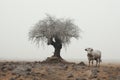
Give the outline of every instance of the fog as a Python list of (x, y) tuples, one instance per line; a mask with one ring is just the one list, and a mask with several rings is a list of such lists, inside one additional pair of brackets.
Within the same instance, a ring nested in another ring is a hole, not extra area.
[(61, 55), (64, 59), (69, 60), (74, 60), (72, 61), (79, 60), (87, 60), (86, 51), (85, 53), (84, 48), (91, 47), (95, 49), (101, 50), (102, 54), (102, 59), (105, 60), (116, 60), (120, 61), (120, 9), (120, 1), (118, 0), (0, 0), (0, 60), (43, 60), (47, 58), (48, 57), (53, 55), (54, 48), (51, 46), (44, 45), (44, 46), (41, 45), (38, 47), (30, 41), (28, 39), (28, 33), (32, 26), (38, 22), (40, 20), (44, 18), (46, 13), (57, 17), (58, 18), (69, 18), (74, 19), (75, 24), (79, 26), (82, 31), (81, 36), (79, 40), (71, 39), (71, 44), (67, 46), (67, 48), (63, 47), (61, 53)]

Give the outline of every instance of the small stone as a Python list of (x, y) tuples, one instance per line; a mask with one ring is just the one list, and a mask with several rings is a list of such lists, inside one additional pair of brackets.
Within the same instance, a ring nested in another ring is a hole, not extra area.
[(8, 80), (17, 80), (15, 78), (11, 78)]
[(87, 80), (87, 79), (82, 77), (80, 78), (76, 78), (76, 80)]
[[(109, 80), (118, 80), (116, 78), (111, 76), (111, 77), (109, 77)], [(119, 79), (118, 79), (119, 80)]]
[(73, 77), (73, 74), (71, 73), (69, 74), (68, 74), (67, 78), (69, 78)]
[(33, 80), (39, 80), (37, 78), (33, 78)]
[(115, 80), (120, 80), (120, 75), (116, 77), (118, 78)]
[(81, 62), (77, 65), (83, 66), (87, 66), (86, 65), (84, 62)]
[(88, 77), (91, 79), (97, 78), (98, 76), (98, 72), (100, 71), (96, 68), (94, 68), (92, 69), (87, 71)]
[(68, 70), (68, 66), (66, 65), (62, 67), (66, 70), (67, 68)]
[(4, 65), (1, 69), (2, 72), (6, 72), (7, 70), (7, 69)]
[(21, 65), (19, 66), (12, 71), (12, 74), (15, 75), (20, 75), (25, 76), (30, 74), (31, 73), (31, 69), (30, 66)]
[(6, 76), (6, 74), (2, 74), (2, 76)]

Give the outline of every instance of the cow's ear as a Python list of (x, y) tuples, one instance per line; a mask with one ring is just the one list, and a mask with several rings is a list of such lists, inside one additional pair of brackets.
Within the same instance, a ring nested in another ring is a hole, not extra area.
[(93, 49), (90, 50), (93, 51)]
[(87, 49), (84, 50), (87, 51)]

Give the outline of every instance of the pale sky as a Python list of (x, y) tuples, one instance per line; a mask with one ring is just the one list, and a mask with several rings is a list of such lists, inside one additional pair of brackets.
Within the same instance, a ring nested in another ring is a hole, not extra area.
[(79, 38), (79, 40), (75, 40), (75, 39), (71, 40), (71, 44), (67, 47), (67, 49), (63, 48), (61, 52), (61, 56), (65, 59), (82, 60), (87, 60), (86, 51), (85, 53), (84, 48), (91, 47), (95, 49), (101, 50), (102, 54), (102, 58), (103, 60), (107, 59), (112, 60), (118, 60), (120, 63), (120, 11), (120, 0), (0, 0), (0, 51), (0, 60), (43, 60), (53, 55), (54, 48), (51, 46), (40, 46), (39, 48), (34, 44), (30, 41), (28, 39), (28, 33), (32, 26), (36, 23), (41, 19), (45, 18), (45, 13), (55, 16), (58, 18), (69, 18), (74, 19), (75, 24), (79, 26), (82, 30), (83, 31), (81, 34), (82, 38)]

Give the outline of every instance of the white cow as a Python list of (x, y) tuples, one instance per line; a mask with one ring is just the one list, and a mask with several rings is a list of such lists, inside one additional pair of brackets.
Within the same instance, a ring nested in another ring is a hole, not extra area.
[(98, 63), (100, 67), (100, 62), (102, 61), (101, 58), (101, 51), (97, 50), (93, 50), (92, 48), (86, 48), (85, 51), (87, 51), (87, 55), (89, 63), (89, 67), (90, 65), (91, 60), (92, 61), (92, 65), (93, 67), (93, 63), (94, 59), (96, 62), (96, 66), (98, 66)]

